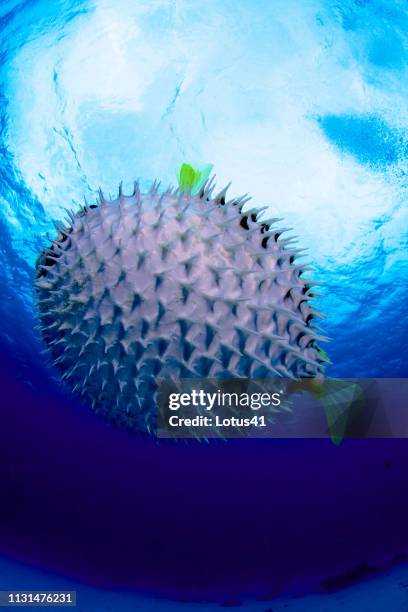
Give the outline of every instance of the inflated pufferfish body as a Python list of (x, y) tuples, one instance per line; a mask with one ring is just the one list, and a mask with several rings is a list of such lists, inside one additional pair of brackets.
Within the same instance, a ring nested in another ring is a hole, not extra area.
[(42, 334), (63, 380), (97, 411), (132, 429), (151, 431), (155, 423), (154, 389), (158, 377), (194, 378), (207, 377), (317, 377), (323, 374), (325, 358), (316, 341), (321, 339), (314, 324), (317, 314), (311, 305), (313, 283), (304, 277), (305, 268), (295, 262), (297, 253), (280, 236), (283, 230), (273, 228), (277, 219), (259, 221), (259, 210), (245, 210), (246, 197), (226, 201), (226, 188), (214, 198), (212, 181), (207, 181), (195, 195), (188, 189), (160, 191), (157, 183), (146, 193), (140, 193), (137, 183), (132, 195), (125, 196), (120, 188), (118, 198), (108, 202), (100, 193), (100, 204), (82, 207), (77, 214), (69, 213), (69, 227), (59, 228), (58, 238), (40, 256), (37, 265), (36, 289)]

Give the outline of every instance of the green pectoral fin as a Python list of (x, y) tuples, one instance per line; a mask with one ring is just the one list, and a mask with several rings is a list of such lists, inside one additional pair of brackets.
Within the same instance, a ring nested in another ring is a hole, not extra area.
[(318, 347), (317, 350), (323, 360), (329, 364), (332, 364), (332, 362), (326, 352), (320, 347)]
[(357, 399), (361, 397), (362, 391), (359, 385), (343, 381), (332, 379), (325, 379), (321, 384), (319, 389), (311, 392), (313, 396), (321, 402), (323, 406), (327, 420), (328, 428), (332, 442), (337, 445), (341, 443), (346, 433), (349, 421), (351, 409)]
[(179, 187), (182, 192), (189, 192), (193, 195), (197, 194), (207, 180), (214, 165), (209, 164), (199, 167), (195, 167), (187, 163), (183, 163), (178, 174), (178, 179)]

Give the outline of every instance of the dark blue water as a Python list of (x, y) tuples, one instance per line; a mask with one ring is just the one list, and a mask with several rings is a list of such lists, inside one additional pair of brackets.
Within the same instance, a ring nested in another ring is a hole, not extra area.
[(323, 284), (319, 307), (324, 313), (332, 376), (403, 377), (408, 372), (407, 193), (407, 11), (406, 2), (306, 2), (279, 0), (273, 3), (219, 0), (208, 2), (140, 2), (104, 0), (89, 2), (31, 0), (24, 2), (2, 0), (0, 9), (0, 361), (3, 375), (1, 445), (1, 473), (6, 502), (1, 506), (1, 550), (8, 555), (94, 583), (193, 595), (220, 591), (284, 589), (291, 583), (319, 585), (323, 579), (360, 566), (386, 564), (407, 545), (406, 448), (405, 442), (349, 441), (340, 450), (325, 442), (239, 442), (202, 448), (166, 445), (135, 438), (99, 421), (61, 389), (48, 370), (35, 329), (36, 319), (32, 286), (35, 259), (67, 206), (76, 208), (84, 195), (92, 199), (99, 185), (112, 195), (123, 178), (126, 189), (138, 177), (144, 186), (158, 176), (165, 184), (174, 182), (175, 169), (182, 161), (213, 162), (220, 186), (232, 179), (234, 194), (250, 192), (254, 204), (266, 204), (293, 229), (315, 270), (313, 276)]

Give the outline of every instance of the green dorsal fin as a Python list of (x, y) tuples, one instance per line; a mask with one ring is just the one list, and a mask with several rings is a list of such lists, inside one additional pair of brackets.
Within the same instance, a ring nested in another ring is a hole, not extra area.
[(193, 165), (183, 162), (177, 175), (180, 190), (183, 192), (189, 192), (193, 195), (199, 192), (202, 187), (207, 180), (213, 167), (213, 164), (206, 164), (199, 167), (194, 167)]

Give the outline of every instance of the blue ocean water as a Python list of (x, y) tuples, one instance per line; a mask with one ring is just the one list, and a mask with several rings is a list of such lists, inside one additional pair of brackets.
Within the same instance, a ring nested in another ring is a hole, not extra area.
[(273, 3), (219, 0), (209, 2), (52, 1), (1, 2), (1, 150), (1, 338), (4, 354), (12, 352), (26, 371), (37, 350), (33, 333), (33, 264), (54, 221), (64, 217), (64, 208), (77, 207), (83, 196), (92, 197), (98, 187), (115, 194), (120, 179), (130, 186), (136, 177), (147, 183), (157, 177), (166, 184), (175, 182), (175, 168), (183, 161), (213, 162), (219, 186), (231, 180), (233, 193), (251, 193), (255, 206), (267, 204), (292, 227), (325, 289), (319, 308), (328, 315), (324, 327), (332, 341), (327, 350), (333, 362), (333, 376), (403, 376), (407, 374), (407, 266), (407, 60), (406, 35), (408, 16), (405, 2), (318, 1), (306, 2), (279, 0)]
[[(46, 368), (38, 338), (32, 285), (35, 260), (55, 222), (65, 217), (64, 208), (77, 208), (84, 195), (91, 200), (99, 186), (113, 195), (122, 179), (126, 191), (137, 177), (145, 187), (156, 177), (166, 185), (175, 181), (175, 169), (184, 161), (213, 163), (220, 187), (232, 180), (231, 194), (251, 193), (254, 205), (269, 205), (275, 216), (283, 217), (308, 253), (315, 278), (323, 285), (319, 308), (327, 314), (323, 330), (332, 339), (326, 350), (332, 361), (331, 376), (400, 377), (408, 376), (407, 189), (408, 115), (407, 45), (408, 15), (407, 2), (382, 0), (277, 0), (268, 3), (260, 0), (138, 0), (53, 0), (3, 0), (0, 4), (0, 362), (10, 378), (44, 398), (43, 405), (57, 404), (79, 416), (69, 431), (93, 429), (80, 410), (56, 385)], [(41, 423), (49, 423), (49, 439), (62, 428), (44, 408)], [(26, 424), (24, 449), (30, 436), (30, 413), (20, 413)], [(368, 455), (374, 460), (395, 451), (381, 449)], [(400, 481), (396, 478), (389, 499), (396, 501)], [(378, 482), (374, 471), (365, 482)], [(385, 528), (384, 542), (393, 540)]]

